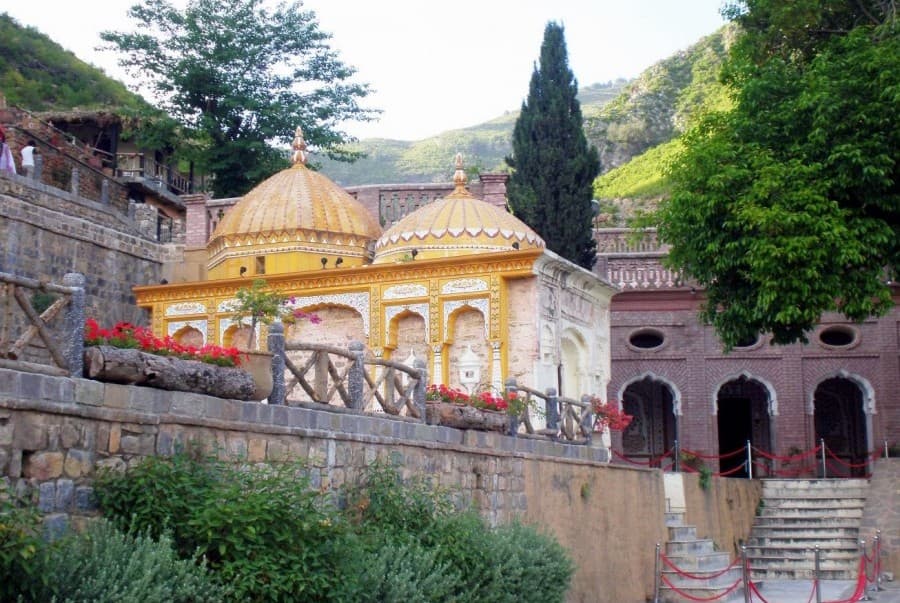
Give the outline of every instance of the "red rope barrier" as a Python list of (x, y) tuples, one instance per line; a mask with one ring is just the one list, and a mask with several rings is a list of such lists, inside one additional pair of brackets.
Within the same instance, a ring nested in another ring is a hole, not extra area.
[(661, 576), (662, 582), (680, 596), (695, 602), (709, 602), (724, 598), (732, 593), (740, 586), (741, 582), (740, 578), (723, 592), (717, 595), (710, 597), (697, 597), (683, 591), (674, 585), (664, 576)]
[(861, 463), (853, 463), (845, 461), (834, 454), (831, 450), (826, 448), (827, 456), (836, 461), (840, 464), (846, 467), (851, 468), (864, 468), (868, 467), (869, 462)]
[(665, 554), (661, 554), (660, 557), (663, 562), (674, 571), (677, 575), (691, 579), (698, 580), (711, 579), (723, 575), (736, 566), (740, 559), (736, 559), (727, 567), (713, 574), (699, 575), (687, 572), (676, 566)]
[(745, 469), (744, 465), (740, 464), (733, 468), (723, 472), (718, 472), (713, 474), (713, 475), (721, 477), (729, 476), (738, 472)]
[(762, 595), (754, 583), (751, 581), (748, 583), (750, 591), (751, 597), (755, 594), (759, 598), (762, 603), (769, 603)]
[(820, 452), (822, 446), (817, 446), (814, 448), (796, 455), (788, 456), (782, 456), (764, 451), (754, 446), (751, 446), (752, 451), (758, 455), (771, 460), (786, 462), (790, 462), (807, 458)]
[(818, 579), (814, 579), (813, 582), (813, 587), (809, 597), (807, 601), (807, 603), (811, 603), (819, 587)]
[(731, 452), (719, 455), (707, 455), (686, 448), (682, 448), (682, 453), (691, 455), (701, 459), (709, 460), (720, 459), (726, 459), (741, 453), (747, 452), (745, 447), (741, 447)]
[(865, 571), (863, 565), (864, 561), (860, 558), (860, 570), (858, 574), (856, 589), (850, 597), (846, 599), (824, 602), (822, 603), (855, 603), (859, 601), (864, 597), (866, 584), (865, 577)]

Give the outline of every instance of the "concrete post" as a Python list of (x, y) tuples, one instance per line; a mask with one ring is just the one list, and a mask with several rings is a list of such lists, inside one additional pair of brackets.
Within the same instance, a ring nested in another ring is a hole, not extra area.
[(545, 408), (546, 412), (547, 428), (554, 430), (558, 429), (560, 420), (558, 398), (556, 388), (546, 388), (546, 395)]
[(77, 167), (73, 167), (71, 174), (70, 186), (70, 190), (73, 195), (80, 196), (80, 173)]
[[(511, 377), (506, 380), (504, 384), (504, 394), (507, 400), (517, 397), (518, 393), (517, 383), (516, 379)], [(520, 418), (518, 414), (509, 413), (508, 435), (516, 438), (518, 431)], [(528, 413), (528, 407), (523, 411)]]
[(280, 320), (276, 320), (270, 324), (268, 330), (267, 343), (268, 351), (273, 355), (271, 365), (272, 369), (273, 385), (272, 391), (268, 399), (269, 405), (284, 405), (286, 396), (284, 372), (285, 374), (285, 351), (284, 326)]
[(110, 188), (109, 179), (103, 178), (101, 182), (101, 194), (100, 203), (109, 205), (110, 200)]
[(74, 272), (65, 274), (62, 281), (63, 285), (75, 289), (70, 295), (70, 300), (65, 320), (66, 341), (64, 343), (65, 350), (64, 354), (68, 367), (69, 373), (72, 377), (81, 378), (84, 372), (84, 360), (83, 356), (84, 346), (85, 306), (85, 278), (83, 274)]
[(428, 373), (427, 366), (424, 359), (416, 358), (414, 362), (414, 368), (419, 369), (419, 378), (416, 383), (413, 395), (414, 406), (419, 410), (421, 422), (425, 423), (427, 419), (426, 416), (426, 390), (428, 382)]
[(365, 347), (363, 343), (359, 341), (351, 341), (348, 347), (353, 356), (353, 360), (348, 375), (348, 392), (351, 402), (350, 407), (356, 410), (362, 410), (364, 394), (364, 370), (365, 372), (364, 359)]

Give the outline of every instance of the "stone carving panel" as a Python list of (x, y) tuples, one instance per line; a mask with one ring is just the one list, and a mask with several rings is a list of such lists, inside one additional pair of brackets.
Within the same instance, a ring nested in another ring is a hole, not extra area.
[(488, 286), (487, 282), (481, 279), (458, 279), (443, 284), (441, 291), (442, 294), (453, 294), (479, 292), (488, 290)]
[(205, 314), (207, 310), (205, 304), (198, 302), (183, 302), (170, 305), (165, 309), (165, 316), (179, 316), (197, 314)]
[(367, 339), (370, 331), (370, 296), (369, 292), (357, 292), (355, 293), (348, 293), (328, 295), (309, 296), (299, 297), (301, 296), (292, 297), (290, 301), (285, 305), (291, 309), (308, 307), (318, 305), (338, 305), (347, 306), (357, 311), (363, 319), (364, 332)]
[(416, 284), (405, 284), (403, 285), (397, 285), (389, 287), (384, 291), (383, 298), (386, 300), (401, 299), (413, 297), (423, 297), (427, 295), (427, 289), (425, 286)]

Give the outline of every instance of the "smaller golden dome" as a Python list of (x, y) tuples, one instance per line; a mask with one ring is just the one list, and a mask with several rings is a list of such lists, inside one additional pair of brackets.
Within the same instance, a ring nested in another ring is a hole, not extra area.
[(455, 188), (450, 194), (419, 209), (403, 218), (385, 232), (376, 244), (374, 263), (381, 264), (410, 259), (425, 259), (508, 251), (515, 249), (543, 249), (545, 245), (543, 240), (527, 225), (504, 209), (477, 199), (466, 188), (466, 178), (462, 166), (462, 157), (458, 154), (456, 159)]

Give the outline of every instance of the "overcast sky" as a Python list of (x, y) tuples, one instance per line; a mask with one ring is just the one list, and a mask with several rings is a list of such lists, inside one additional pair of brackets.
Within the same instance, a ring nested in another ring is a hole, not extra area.
[[(322, 30), (332, 34), (331, 47), (339, 51), (342, 60), (358, 69), (357, 81), (369, 83), (376, 92), (366, 99), (365, 106), (383, 110), (379, 121), (367, 124), (345, 124), (346, 131), (361, 138), (381, 137), (418, 141), (447, 130), (475, 125), (519, 108), (524, 100), (547, 22), (556, 21), (564, 25), (570, 66), (580, 86), (636, 75), (649, 66), (717, 30), (724, 22), (719, 13), (723, 0), (458, 0), (435, 2), (429, 0), (305, 0), (304, 7), (315, 12)], [(0, 11), (6, 11), (21, 24), (33, 26), (86, 61), (100, 67), (114, 77), (127, 82), (112, 52), (95, 51), (102, 30), (130, 30), (131, 24), (125, 13), (134, 0), (20, 0), (0, 3)], [(186, 0), (175, 0), (182, 7)]]

